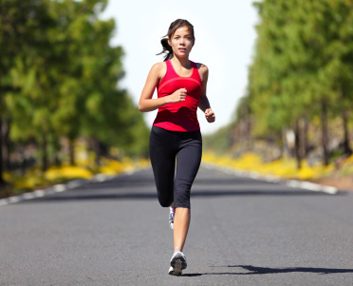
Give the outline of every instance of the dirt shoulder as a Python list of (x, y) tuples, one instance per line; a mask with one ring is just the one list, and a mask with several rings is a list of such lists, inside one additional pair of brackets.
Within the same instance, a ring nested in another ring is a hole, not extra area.
[(314, 180), (313, 181), (313, 182), (324, 185), (331, 186), (335, 187), (339, 189), (349, 191), (353, 191), (353, 176), (341, 176), (337, 177), (335, 176), (331, 176), (329, 177), (322, 178)]

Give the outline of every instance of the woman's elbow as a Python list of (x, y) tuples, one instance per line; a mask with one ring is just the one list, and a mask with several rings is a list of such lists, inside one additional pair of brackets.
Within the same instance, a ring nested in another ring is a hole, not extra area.
[(140, 102), (138, 102), (137, 107), (140, 112), (144, 112), (145, 110), (145, 109), (142, 103)]

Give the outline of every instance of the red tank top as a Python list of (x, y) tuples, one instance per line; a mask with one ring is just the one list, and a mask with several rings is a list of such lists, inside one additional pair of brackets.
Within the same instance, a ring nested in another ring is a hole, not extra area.
[(200, 130), (199, 123), (197, 117), (197, 109), (198, 107), (202, 89), (202, 82), (197, 68), (195, 63), (191, 62), (192, 66), (192, 74), (188, 77), (179, 76), (175, 71), (170, 60), (166, 60), (166, 66), (167, 70), (165, 76), (160, 81), (157, 88), (158, 97), (161, 97), (172, 94), (176, 90), (182, 88), (186, 88), (187, 92), (185, 101), (176, 103), (169, 103), (159, 107), (157, 115), (153, 125), (170, 131), (187, 132), (191, 132)]

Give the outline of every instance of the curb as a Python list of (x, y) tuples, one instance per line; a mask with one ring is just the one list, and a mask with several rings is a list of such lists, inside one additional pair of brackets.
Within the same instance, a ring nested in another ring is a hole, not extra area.
[(95, 175), (90, 179), (84, 180), (86, 179), (81, 179), (69, 181), (63, 184), (57, 184), (44, 189), (39, 189), (29, 192), (27, 192), (17, 196), (13, 196), (1, 199), (0, 200), (0, 207), (25, 201), (43, 197), (49, 195), (53, 194), (67, 191), (84, 185), (90, 183), (99, 182), (103, 182), (122, 175), (130, 175), (139, 170), (140, 169), (133, 169), (135, 170), (130, 170), (114, 175), (99, 174)]
[(212, 169), (216, 168), (228, 174), (236, 174), (236, 175), (248, 177), (252, 179), (256, 179), (263, 180), (267, 182), (276, 183), (282, 183), (289, 187), (294, 188), (299, 188), (315, 192), (323, 192), (331, 195), (335, 195), (339, 192), (338, 188), (332, 186), (328, 186), (310, 182), (308, 181), (294, 180), (290, 180), (281, 178), (274, 176), (269, 176), (261, 175), (257, 173), (253, 172), (248, 172), (244, 171), (236, 170), (226, 167), (222, 167), (217, 165), (209, 164), (208, 163), (203, 165), (207, 168)]

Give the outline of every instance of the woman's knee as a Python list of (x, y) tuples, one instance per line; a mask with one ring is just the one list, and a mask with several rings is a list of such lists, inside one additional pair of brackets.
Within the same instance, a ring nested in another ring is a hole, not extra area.
[(185, 189), (182, 191), (176, 191), (175, 196), (174, 203), (173, 201), (174, 207), (189, 208), (190, 208), (190, 190), (185, 190)]
[(171, 206), (172, 202), (173, 204), (173, 199), (171, 198), (163, 198), (159, 197), (158, 199), (161, 206), (163, 207), (167, 207)]
[(158, 182), (157, 185), (157, 190), (158, 198), (159, 202), (162, 207), (168, 207), (173, 203), (174, 195), (174, 188), (173, 183), (168, 182), (168, 183), (163, 182), (165, 183)]

